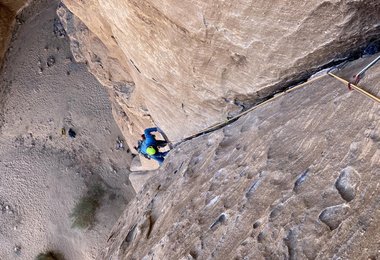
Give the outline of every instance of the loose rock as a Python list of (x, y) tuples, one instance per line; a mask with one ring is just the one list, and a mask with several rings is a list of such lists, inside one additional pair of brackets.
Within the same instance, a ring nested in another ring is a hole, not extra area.
[(21, 256), (21, 246), (20, 245), (16, 245), (13, 250), (14, 250), (14, 253), (19, 256), (20, 254)]
[(68, 134), (71, 138), (75, 138), (76, 137), (76, 133), (71, 127), (68, 132)]
[(335, 186), (342, 198), (348, 202), (352, 201), (355, 197), (356, 193), (356, 188), (358, 185), (360, 181), (360, 177), (359, 175), (354, 168), (350, 167), (348, 167), (343, 170), (342, 171), (335, 184)]
[(55, 60), (54, 56), (50, 56), (47, 61), (47, 66), (50, 67), (54, 65), (55, 64)]
[(54, 31), (53, 31), (55, 36), (59, 38), (64, 38), (66, 36), (66, 32), (59, 19), (54, 19)]
[(328, 207), (319, 215), (319, 219), (328, 226), (331, 230), (335, 230), (341, 223), (346, 217), (349, 207), (346, 205), (338, 205), (336, 206)]

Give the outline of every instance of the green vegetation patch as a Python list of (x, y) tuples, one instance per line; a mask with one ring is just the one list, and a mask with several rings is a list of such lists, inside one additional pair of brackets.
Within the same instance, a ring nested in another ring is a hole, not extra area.
[(95, 222), (95, 218), (96, 212), (100, 205), (100, 201), (105, 193), (104, 190), (100, 184), (92, 185), (88, 190), (85, 195), (81, 197), (75, 206), (70, 216), (73, 222), (72, 225), (73, 228), (78, 228), (83, 229), (91, 227)]
[(49, 251), (49, 252), (45, 253), (41, 253), (34, 259), (37, 260), (64, 260), (64, 259), (60, 254)]

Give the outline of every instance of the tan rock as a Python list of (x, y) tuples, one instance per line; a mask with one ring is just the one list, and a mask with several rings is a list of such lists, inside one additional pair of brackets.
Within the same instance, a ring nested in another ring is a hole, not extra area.
[(10, 40), (11, 35), (12, 23), (14, 19), (14, 15), (9, 9), (4, 6), (0, 5), (0, 65)]
[[(379, 249), (380, 233), (380, 178), (380, 105), (354, 91), (349, 92), (346, 86), (328, 75), (253, 111), (222, 129), (181, 144), (171, 152), (160, 170), (155, 172), (129, 206), (112, 231), (107, 245), (97, 259), (323, 259), (378, 259), (380, 255)], [(370, 70), (361, 85), (374, 94), (380, 95), (380, 65)], [(349, 64), (340, 74), (348, 78), (361, 68), (368, 60)]]
[(30, 2), (32, 1), (30, 0), (0, 0), (0, 5), (2, 5), (8, 8), (8, 9), (14, 13), (18, 13), (23, 7)]
[(125, 137), (129, 147), (134, 147), (145, 127), (154, 125), (146, 109), (140, 108), (135, 108), (133, 103), (129, 102), (135, 89), (135, 84), (129, 73), (129, 68), (123, 65), (127, 63), (124, 54), (117, 48), (112, 43), (107, 46), (80, 20), (75, 16), (64, 6), (59, 6), (57, 13), (71, 41), (71, 49), (75, 61), (87, 63), (89, 69), (97, 78), (102, 84), (108, 88), (113, 107), (113, 111), (114, 117)]
[(10, 40), (13, 26), (16, 15), (30, 0), (0, 0), (0, 66), (2, 63), (2, 61)]
[(152, 171), (147, 171), (143, 172), (134, 172), (130, 173), (129, 177), (130, 183), (131, 181), (132, 186), (136, 193), (138, 193), (142, 190), (144, 186), (148, 181), (151, 177), (153, 177), (155, 173)]
[[(116, 101), (121, 110), (115, 116), (120, 125), (124, 119), (117, 115), (124, 113), (130, 123), (123, 127), (126, 138), (135, 138), (142, 129), (154, 122), (166, 132), (171, 140), (175, 141), (201, 130), (256, 103), (260, 99), (308, 75), (316, 69), (334, 59), (343, 57), (360, 46), (379, 32), (378, 21), (380, 9), (380, 3), (374, 0), (360, 1), (266, 1), (240, 1), (236, 2), (214, 1), (178, 1), (92, 0), (80, 1), (72, 0), (63, 0), (68, 8), (85, 23), (89, 30), (94, 33), (133, 80), (133, 87), (129, 91), (129, 97), (122, 97)], [(142, 110), (152, 120), (136, 121)]]

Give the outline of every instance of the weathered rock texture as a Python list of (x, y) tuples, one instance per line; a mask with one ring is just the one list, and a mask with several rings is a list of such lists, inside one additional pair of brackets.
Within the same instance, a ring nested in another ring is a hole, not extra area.
[(11, 34), (12, 22), (14, 18), (14, 14), (6, 7), (0, 4), (0, 66), (6, 50), (6, 47), (9, 43), (10, 38)]
[[(119, 88), (114, 95), (117, 102), (115, 116), (128, 140), (136, 140), (143, 129), (154, 122), (158, 125), (175, 141), (201, 130), (238, 112), (277, 90), (286, 86), (289, 82), (302, 78), (310, 73), (316, 68), (334, 59), (343, 57), (380, 33), (379, 19), (380, 2), (375, 0), (358, 1), (354, 0), (338, 1), (279, 1), (210, 1), (181, 1), (165, 0), (161, 1), (109, 0), (63, 0), (67, 7), (88, 27), (83, 31), (79, 29), (77, 34), (73, 33), (72, 37), (78, 40), (81, 50), (96, 49), (100, 45), (108, 51), (106, 57), (89, 53), (84, 55), (89, 63), (98, 64), (98, 76), (101, 80), (116, 84)], [(114, 67), (124, 72), (115, 78)]]
[[(345, 86), (328, 75), (302, 88), (283, 96), (243, 117), (225, 128), (181, 144), (170, 153), (161, 170), (154, 172), (153, 176), (130, 204), (110, 235), (107, 246), (98, 259), (380, 259), (380, 105), (356, 92), (349, 92)], [(362, 84), (375, 94), (380, 94), (380, 66), (370, 71)], [(354, 74), (367, 60), (348, 66), (341, 74), (347, 77)]]
[(14, 13), (18, 13), (27, 3), (31, 2), (31, 0), (0, 0), (0, 4), (7, 8)]
[(30, 1), (31, 0), (0, 0), (0, 66), (11, 37), (11, 34), (15, 18), (17, 13), (26, 3)]
[[(82, 62), (87, 63), (89, 69), (97, 78), (109, 91), (111, 101), (113, 108), (114, 117), (124, 135), (129, 147), (133, 147), (143, 131), (145, 126), (150, 126), (154, 124), (146, 111), (137, 111), (132, 108), (133, 104), (129, 103), (135, 84), (133, 80), (130, 76), (128, 67), (122, 66), (128, 61), (121, 62), (124, 56), (120, 49), (116, 48), (116, 46), (108, 47), (79, 19), (70, 12), (65, 6), (61, 5), (58, 9), (57, 13), (67, 34), (70, 38), (71, 42), (71, 49), (74, 57), (77, 62)], [(129, 111), (128, 116), (125, 110)], [(131, 109), (126, 108), (131, 107)]]

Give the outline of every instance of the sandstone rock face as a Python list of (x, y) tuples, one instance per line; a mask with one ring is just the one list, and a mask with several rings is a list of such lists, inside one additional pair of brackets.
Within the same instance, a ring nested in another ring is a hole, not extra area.
[(0, 0), (0, 66), (10, 39), (14, 20), (17, 13), (26, 3), (30, 2), (30, 0)]
[[(71, 50), (76, 61), (87, 63), (89, 69), (97, 78), (108, 89), (112, 103), (114, 117), (123, 133), (126, 138), (127, 143), (129, 147), (133, 147), (143, 131), (145, 126), (150, 126), (154, 124), (147, 112), (148, 111), (133, 110), (133, 104), (128, 103), (131, 97), (135, 87), (135, 83), (128, 72), (129, 68), (122, 65), (128, 62), (125, 59), (123, 63), (124, 54), (115, 46), (107, 46), (79, 19), (68, 10), (65, 6), (61, 5), (58, 9), (57, 13), (65, 29), (67, 34), (71, 41)], [(127, 107), (131, 107), (130, 112), (128, 115), (125, 111)]]
[[(380, 259), (380, 235), (380, 105), (354, 91), (349, 92), (345, 86), (328, 75), (302, 88), (287, 94), (266, 105), (259, 108), (222, 129), (181, 144), (170, 153), (161, 170), (154, 172), (153, 176), (132, 201), (110, 235), (107, 246), (98, 259)], [(367, 78), (361, 84), (373, 93), (380, 95), (380, 65), (367, 73)], [(349, 64), (340, 74), (348, 78), (369, 60)]]
[[(104, 70), (99, 78), (106, 76), (108, 81), (116, 83), (127, 95), (114, 94), (117, 102), (115, 116), (121, 126), (127, 139), (136, 139), (142, 129), (154, 123), (160, 126), (168, 135), (171, 140), (176, 141), (223, 120), (227, 117), (255, 104), (260, 99), (311, 73), (318, 67), (336, 58), (341, 58), (378, 34), (380, 30), (379, 21), (380, 3), (374, 0), (358, 1), (354, 0), (340, 1), (279, 1), (202, 1), (198, 0), (186, 1), (165, 0), (161, 1), (109, 0), (63, 0), (68, 8), (88, 27), (90, 40), (85, 40), (86, 36), (77, 38), (80, 45), (89, 46), (91, 41), (100, 41), (114, 63), (109, 66), (109, 60), (87, 58), (88, 62), (101, 63)], [(123, 77), (115, 78), (106, 73), (116, 67), (124, 71)]]
[(10, 38), (11, 34), (12, 22), (14, 18), (14, 14), (6, 7), (0, 4), (0, 65), (5, 53), (7, 46), (9, 43)]
[(0, 5), (2, 5), (7, 8), (14, 13), (18, 13), (27, 3), (31, 2), (31, 0), (0, 0)]

